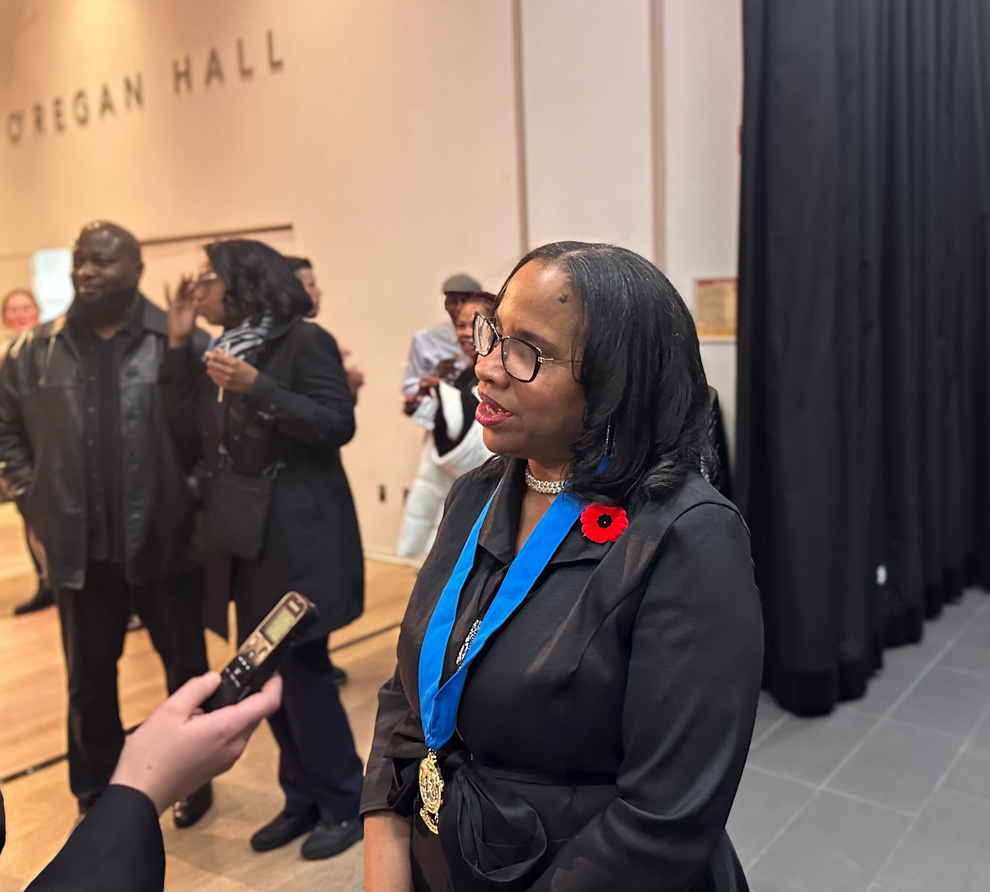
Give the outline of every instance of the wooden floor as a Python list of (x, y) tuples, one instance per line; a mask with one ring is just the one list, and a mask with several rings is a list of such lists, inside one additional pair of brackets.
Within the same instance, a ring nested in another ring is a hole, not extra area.
[[(214, 783), (214, 807), (193, 829), (175, 830), (168, 814), (162, 820), (167, 856), (166, 890), (358, 890), (362, 889), (361, 845), (329, 861), (306, 862), (297, 853), (301, 840), (275, 852), (257, 855), (248, 846), (249, 835), (282, 809), (282, 797), (276, 781), (277, 750), (266, 724), (257, 731), (238, 765)], [(0, 779), (60, 757), (65, 753), (65, 678), (56, 610), (50, 609), (22, 617), (12, 617), (13, 606), (33, 593), (35, 584), (17, 513), (9, 503), (0, 505)], [(359, 753), (365, 759), (370, 748), (378, 689), (393, 669), (398, 624), (414, 580), (414, 571), (406, 567), (367, 561), (366, 614), (331, 638), (334, 662), (347, 670), (351, 680), (342, 690), (342, 699), (351, 721)], [(68, 789), (67, 766), (63, 759), (3, 785), (7, 816), (7, 844), (0, 858), (0, 892), (22, 889), (61, 846), (76, 820), (75, 802)], [(119, 668), (121, 710), (125, 728), (141, 722), (166, 695), (162, 667), (145, 631), (129, 633)], [(233, 651), (227, 643), (208, 632), (211, 667), (220, 669)]]

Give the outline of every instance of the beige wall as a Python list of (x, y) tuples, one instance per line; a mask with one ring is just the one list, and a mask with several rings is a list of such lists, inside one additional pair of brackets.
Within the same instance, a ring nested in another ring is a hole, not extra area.
[[(355, 355), (368, 377), (358, 408), (359, 434), (345, 454), (368, 548), (392, 550), (403, 489), (412, 477), (420, 436), (400, 412), (399, 380), (412, 331), (444, 318), (438, 285), (447, 274), (466, 269), (493, 287), (520, 255), (511, 4), (452, 0), (338, 0), (334, 2), (201, 0), (45, 0), (3, 6), (1, 113), (62, 97), (66, 103), (80, 87), (90, 93), (90, 123), (39, 137), (27, 132), (16, 147), (0, 137), (0, 257), (67, 243), (77, 225), (96, 216), (118, 220), (143, 238), (292, 223), (294, 247), (312, 258), (327, 297), (321, 320)], [(141, 72), (144, 109), (123, 109), (122, 77)], [(172, 61), (192, 57), (193, 91), (173, 94)], [(93, 119), (93, 102), (105, 80), (117, 100), (117, 118)], [(210, 47), (216, 47), (226, 80), (203, 87)], [(250, 82), (238, 77), (237, 39), (255, 70)], [(266, 33), (270, 28), (283, 69), (268, 71)], [(1, 288), (15, 267), (27, 272), (25, 259), (3, 262)], [(386, 486), (387, 502), (378, 501), (379, 485)]]
[(652, 164), (653, 155), (650, 0), (623, 0), (617, 3), (603, 3), (598, 0), (522, 0), (521, 31), (527, 216), (530, 244), (538, 245), (563, 239), (614, 242), (654, 259), (653, 209), (656, 200)]
[[(410, 337), (417, 328), (444, 319), (438, 284), (451, 272), (469, 271), (494, 291), (525, 248), (561, 237), (614, 241), (656, 258), (664, 255), (663, 228), (679, 226), (680, 214), (667, 207), (663, 178), (704, 175), (701, 163), (657, 165), (666, 149), (656, 136), (682, 124), (682, 115), (659, 117), (677, 71), (668, 66), (659, 96), (657, 24), (662, 13), (667, 54), (675, 51), (670, 31), (685, 24), (663, 9), (695, 4), (641, 0), (343, 0), (0, 0), (0, 291), (28, 280), (30, 251), (66, 244), (80, 223), (98, 217), (114, 218), (144, 239), (287, 224), (271, 243), (310, 256), (325, 294), (321, 320), (354, 354), (367, 376), (358, 407), (358, 436), (344, 453), (368, 550), (392, 552), (405, 487), (415, 468), (421, 433), (401, 414), (398, 388)], [(147, 291), (160, 301), (162, 283), (196, 258), (198, 240), (148, 249)], [(125, 105), (124, 79), (141, 73), (142, 107)], [(173, 66), (189, 56), (192, 88), (176, 93)], [(25, 113), (24, 132), (16, 146), (6, 137), (10, 112)], [(677, 263), (678, 278), (714, 273), (692, 257)], [(71, 103), (81, 88), (88, 96), (89, 123), (77, 123)], [(225, 78), (205, 85), (210, 50), (215, 49)], [(116, 113), (98, 114), (103, 83), (107, 83)], [(43, 104), (45, 134), (34, 134), (33, 104)], [(64, 130), (53, 133), (55, 100), (61, 99)], [(700, 218), (688, 238), (703, 241), (710, 236)], [(253, 75), (239, 74), (238, 40)], [(720, 43), (692, 64), (709, 66)], [(268, 32), (280, 70), (269, 66)]]
[[(742, 98), (742, 4), (737, 0), (670, 0), (663, 5), (663, 31), (665, 170), (665, 273), (693, 308), (695, 279), (734, 277), (737, 269), (739, 173), (738, 129), (741, 124)], [(718, 389), (733, 455), (736, 409), (736, 347), (734, 343), (702, 343), (702, 356), (710, 384)]]

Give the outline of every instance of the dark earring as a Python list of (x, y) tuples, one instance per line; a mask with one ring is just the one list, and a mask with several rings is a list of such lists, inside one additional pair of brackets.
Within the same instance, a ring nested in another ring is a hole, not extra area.
[(611, 421), (611, 413), (607, 422), (607, 427), (605, 441), (605, 449), (604, 453), (606, 457), (611, 457), (613, 453), (614, 441), (613, 431)]

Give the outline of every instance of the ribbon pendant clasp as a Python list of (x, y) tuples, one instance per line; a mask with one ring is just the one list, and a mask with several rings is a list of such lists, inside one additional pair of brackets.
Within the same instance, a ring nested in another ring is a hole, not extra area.
[(419, 786), (420, 796), (423, 804), (419, 814), (428, 829), (434, 834), (438, 834), (438, 822), (439, 810), (443, 802), (444, 780), (436, 756), (436, 751), (430, 748), (426, 757), (421, 760), (419, 767)]

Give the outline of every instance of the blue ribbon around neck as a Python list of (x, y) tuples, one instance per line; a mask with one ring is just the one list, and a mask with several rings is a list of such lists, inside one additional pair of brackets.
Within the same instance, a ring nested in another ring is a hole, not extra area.
[(513, 561), (475, 636), (461, 665), (441, 688), (440, 683), (446, 651), (455, 620), (461, 592), (474, 563), (481, 528), (495, 496), (494, 492), (478, 516), (431, 617), (421, 649), (419, 665), (419, 682), (421, 717), (427, 746), (437, 750), (452, 737), (456, 728), (457, 713), (469, 666), (483, 648), (487, 639), (502, 626), (521, 604), (587, 504), (565, 490), (556, 497)]

